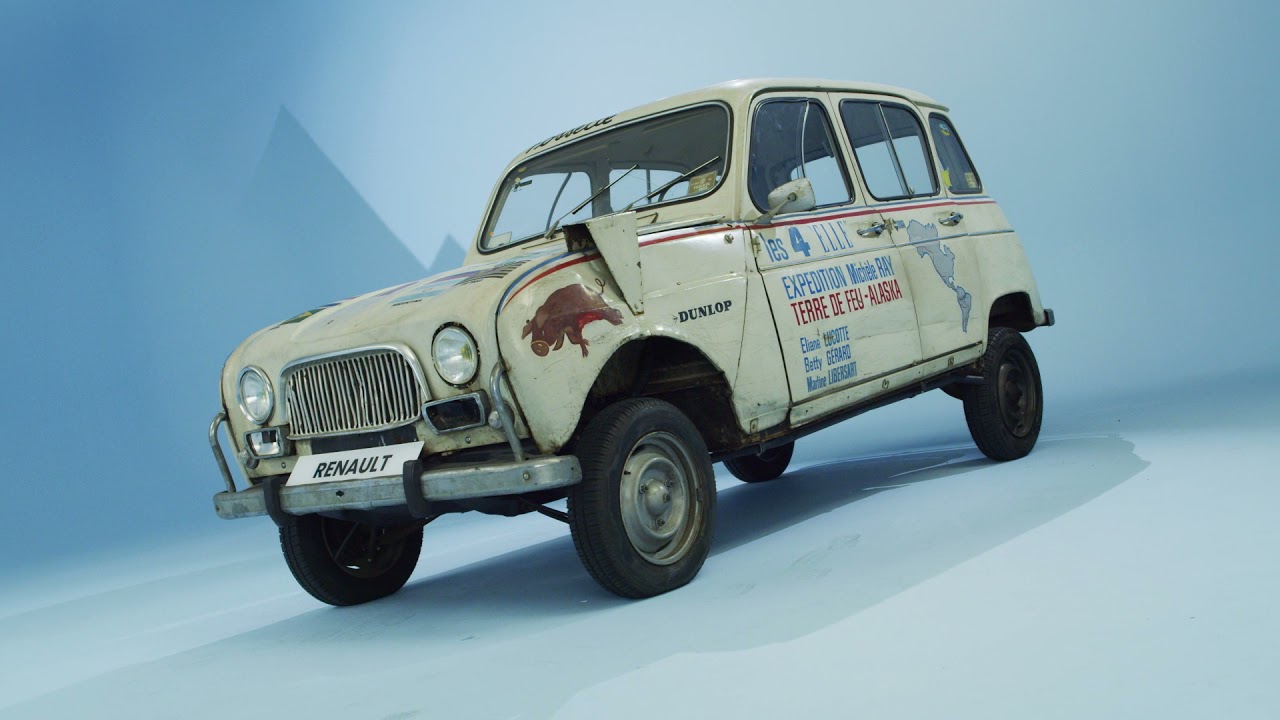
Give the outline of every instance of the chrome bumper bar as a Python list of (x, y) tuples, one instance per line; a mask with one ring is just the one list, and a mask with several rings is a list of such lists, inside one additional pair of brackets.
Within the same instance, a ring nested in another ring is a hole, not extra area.
[(406, 476), (388, 477), (293, 486), (263, 483), (242, 491), (217, 493), (213, 498), (216, 512), (221, 518), (231, 519), (269, 514), (267, 492), (278, 492), (278, 508), (291, 516), (331, 511), (414, 505), (414, 499), (405, 491), (413, 492), (412, 484), (417, 482), (422, 498), (428, 502), (517, 494), (572, 485), (581, 481), (582, 475), (578, 459), (572, 456), (551, 456), (512, 462), (463, 466), (419, 472), (415, 463), (407, 463)]
[[(430, 502), (520, 494), (533, 491), (565, 487), (579, 483), (582, 477), (580, 464), (575, 456), (550, 456), (518, 459), (514, 461), (467, 465), (461, 464), (424, 470), (420, 461), (407, 463), (401, 476), (290, 486), (284, 484), (284, 476), (272, 477), (244, 490), (237, 490), (218, 438), (218, 428), (226, 419), (225, 412), (219, 412), (209, 427), (209, 441), (227, 488), (213, 497), (216, 514), (225, 519), (269, 515), (279, 524), (287, 519), (286, 515), (300, 515), (349, 509), (407, 506), (414, 515), (423, 516)], [(513, 427), (508, 414), (504, 421), (507, 427)]]

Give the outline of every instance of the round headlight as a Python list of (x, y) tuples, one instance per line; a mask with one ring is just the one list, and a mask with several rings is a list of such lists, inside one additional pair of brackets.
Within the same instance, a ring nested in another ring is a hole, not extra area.
[(436, 334), (433, 344), (433, 356), (436, 369), (442, 378), (454, 385), (465, 385), (474, 378), (478, 368), (478, 354), (473, 339), (465, 330), (455, 326), (446, 326)]
[(260, 425), (265, 423), (269, 420), (273, 407), (274, 400), (271, 385), (267, 377), (260, 369), (250, 366), (241, 371), (238, 381), (238, 398), (241, 409), (249, 419)]

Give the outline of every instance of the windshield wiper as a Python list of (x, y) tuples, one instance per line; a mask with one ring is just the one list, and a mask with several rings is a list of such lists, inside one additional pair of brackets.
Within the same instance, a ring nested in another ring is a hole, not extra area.
[(713, 158), (666, 183), (657, 189), (642, 197), (634, 201), (621, 210), (620, 212), (625, 212), (629, 210), (638, 203), (645, 201), (666, 191), (678, 183), (687, 179), (694, 174), (712, 164), (720, 160), (720, 155)]
[(634, 164), (617, 178), (601, 188), (581, 203), (563, 215), (554, 222), (543, 236), (544, 240), (549, 239), (559, 227), (563, 219), (576, 213), (596, 199), (602, 194), (624, 178), (633, 171), (638, 168), (638, 164)]

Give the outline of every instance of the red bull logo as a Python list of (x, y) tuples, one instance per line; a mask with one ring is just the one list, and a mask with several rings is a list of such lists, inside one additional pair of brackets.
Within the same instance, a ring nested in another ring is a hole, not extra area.
[(534, 317), (525, 323), (521, 338), (529, 337), (532, 351), (540, 357), (545, 357), (553, 350), (561, 350), (566, 340), (580, 348), (583, 357), (587, 357), (589, 343), (583, 336), (583, 329), (591, 322), (603, 320), (616, 326), (622, 324), (622, 317), (619, 311), (608, 306), (603, 297), (604, 281), (596, 279), (597, 291), (580, 284), (566, 286), (553, 292), (535, 312)]

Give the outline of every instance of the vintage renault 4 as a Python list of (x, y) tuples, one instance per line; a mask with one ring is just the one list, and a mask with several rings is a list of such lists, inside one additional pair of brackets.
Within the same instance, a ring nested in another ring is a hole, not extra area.
[[(267, 514), (278, 526), (285, 561), (302, 587), (323, 602), (349, 606), (398, 591), (416, 567), (426, 523), (447, 513), (472, 511), (509, 516), (534, 511), (568, 522), (580, 560), (602, 587), (627, 598), (649, 597), (689, 583), (707, 558), (716, 515), (715, 461), (744, 482), (768, 481), (786, 471), (796, 439), (873, 408), (937, 388), (961, 400), (977, 448), (997, 461), (1021, 458), (1035, 446), (1042, 420), (1039, 367), (1023, 333), (1054, 322), (1042, 302), (1018, 236), (985, 187), (945, 106), (918, 92), (874, 84), (790, 79), (729, 82), (592, 121), (534, 144), (516, 157), (497, 182), (463, 268), (302, 313), (252, 335), (229, 356), (221, 378), (222, 407), (208, 433), (227, 488), (213, 499), (224, 519)], [(223, 423), (246, 484), (238, 488), (218, 438)]]

